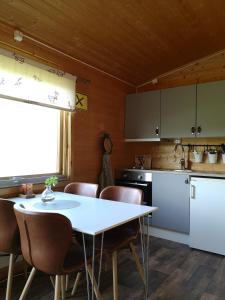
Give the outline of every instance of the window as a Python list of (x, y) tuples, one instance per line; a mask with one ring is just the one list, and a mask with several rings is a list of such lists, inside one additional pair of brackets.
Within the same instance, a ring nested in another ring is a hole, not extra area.
[(58, 174), (62, 173), (62, 144), (61, 142), (63, 133), (62, 128), (62, 119), (60, 110), (38, 106), (10, 100), (0, 99), (0, 139), (1, 143), (0, 150), (0, 180), (6, 178), (19, 176), (20, 177), (35, 175)]
[(75, 108), (75, 89), (76, 77), (63, 71), (58, 70), (21, 56), (15, 53), (0, 49), (0, 187), (11, 186), (17, 185), (23, 182), (42, 183), (45, 178), (51, 174), (57, 174), (60, 178), (70, 176), (71, 156), (71, 113)]

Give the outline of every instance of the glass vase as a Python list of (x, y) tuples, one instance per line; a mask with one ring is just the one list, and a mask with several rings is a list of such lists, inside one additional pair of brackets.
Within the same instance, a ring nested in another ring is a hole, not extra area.
[(51, 186), (46, 186), (45, 190), (42, 192), (41, 199), (43, 202), (46, 202), (54, 200), (55, 196), (54, 197), (54, 192), (52, 191)]

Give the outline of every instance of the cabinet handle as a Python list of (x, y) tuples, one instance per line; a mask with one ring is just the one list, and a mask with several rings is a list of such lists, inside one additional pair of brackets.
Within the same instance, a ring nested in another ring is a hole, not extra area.
[(158, 137), (159, 134), (159, 126), (156, 126), (155, 133)]
[(202, 131), (201, 126), (198, 126), (197, 129), (197, 134), (200, 135), (201, 131)]
[(191, 185), (191, 199), (195, 199), (195, 186), (193, 185)]
[(191, 134), (194, 135), (195, 135), (196, 131), (196, 129), (193, 125), (193, 127), (191, 127)]
[(189, 179), (185, 179), (185, 184), (189, 184)]

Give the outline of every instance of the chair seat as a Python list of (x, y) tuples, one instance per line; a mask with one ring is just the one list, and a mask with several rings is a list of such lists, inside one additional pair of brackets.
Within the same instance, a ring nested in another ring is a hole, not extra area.
[[(64, 274), (66, 274), (81, 270), (85, 269), (84, 264), (85, 260), (84, 256), (84, 252), (83, 247), (82, 247), (77, 243), (73, 243), (70, 248), (66, 256), (63, 267)], [(88, 248), (86, 249), (87, 257), (87, 262), (89, 263), (91, 259), (91, 250), (90, 252)]]
[(20, 237), (18, 234), (18, 237), (15, 242), (14, 245), (13, 250), (12, 248), (12, 253), (16, 255), (21, 255), (22, 253), (20, 241)]
[(21, 246), (19, 242), (17, 243), (15, 243), (11, 249), (7, 249), (7, 251), (4, 249), (1, 250), (1, 252), (2, 252), (9, 255), (12, 254), (17, 255), (15, 256), (20, 255), (22, 254), (21, 250)]
[[(103, 247), (104, 251), (110, 252), (114, 252), (116, 250), (127, 247), (127, 246), (131, 241), (135, 241), (137, 238), (138, 233), (135, 229), (124, 224), (124, 225), (119, 226), (119, 227), (106, 232), (105, 231), (104, 238), (104, 242)], [(99, 237), (97, 240), (97, 248), (100, 249), (100, 246), (101, 240)]]

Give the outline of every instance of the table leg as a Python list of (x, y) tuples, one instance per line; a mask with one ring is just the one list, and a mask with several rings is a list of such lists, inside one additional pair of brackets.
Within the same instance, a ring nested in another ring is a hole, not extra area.
[(141, 243), (142, 259), (143, 268), (144, 272), (144, 283), (146, 289), (146, 275), (145, 260), (144, 242), (144, 238), (143, 227), (141, 221), (142, 221), (140, 217), (139, 219), (140, 233)]
[(147, 219), (147, 228), (145, 233), (144, 230), (145, 226), (144, 221), (144, 217), (140, 218), (139, 219), (140, 230), (141, 236), (141, 240), (142, 258), (143, 267), (144, 271), (145, 293), (146, 300), (148, 299), (149, 289), (149, 216)]
[(147, 240), (147, 245), (146, 249), (147, 247), (146, 252), (147, 257), (146, 259), (147, 263), (147, 267), (146, 271), (147, 275), (146, 279), (147, 293), (147, 297), (148, 299), (149, 291), (149, 255), (150, 257), (149, 248), (149, 216), (147, 216), (147, 233), (146, 231), (147, 237), (146, 236)]
[(92, 241), (92, 300), (94, 300), (94, 269), (95, 265), (94, 267), (95, 261), (95, 237), (93, 234)]
[[(96, 284), (94, 271), (95, 265), (95, 236), (92, 236), (92, 264), (90, 278), (91, 278), (92, 290), (91, 299), (94, 300), (94, 295), (95, 289), (98, 296), (98, 298), (100, 298), (100, 294), (98, 290), (100, 285), (100, 281), (102, 264), (103, 249), (104, 237), (104, 232), (103, 232), (101, 237), (101, 241), (100, 254), (99, 264), (98, 281), (96, 286), (94, 286), (95, 282)], [(87, 288), (88, 300), (90, 300), (90, 294), (89, 287), (90, 289), (88, 273), (88, 268), (90, 271), (90, 268), (88, 266), (86, 248), (85, 238), (84, 234), (82, 234), (83, 240), (84, 255), (85, 261), (86, 276), (87, 284)]]
[(100, 255), (99, 266), (98, 281), (98, 290), (100, 286), (100, 280), (102, 265), (102, 261), (103, 247), (104, 237), (104, 233), (103, 231), (101, 238), (101, 244)]
[(83, 244), (84, 254), (85, 264), (86, 276), (87, 286), (87, 290), (88, 300), (90, 300), (89, 285), (88, 269), (87, 259), (86, 246), (85, 241), (85, 237), (83, 233), (82, 234)]

